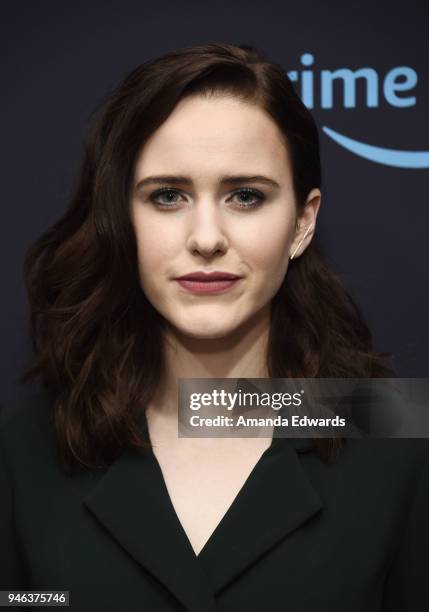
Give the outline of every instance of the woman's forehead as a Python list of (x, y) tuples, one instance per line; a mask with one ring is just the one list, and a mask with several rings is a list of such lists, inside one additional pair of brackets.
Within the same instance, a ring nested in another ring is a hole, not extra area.
[(168, 173), (202, 175), (213, 174), (218, 176), (235, 172), (243, 174), (268, 174), (284, 172), (284, 166), (287, 156), (281, 134), (275, 123), (260, 109), (254, 106), (233, 100), (192, 98), (183, 100), (169, 117), (151, 136), (141, 149), (136, 164), (139, 175), (148, 175), (162, 173), (168, 169)]

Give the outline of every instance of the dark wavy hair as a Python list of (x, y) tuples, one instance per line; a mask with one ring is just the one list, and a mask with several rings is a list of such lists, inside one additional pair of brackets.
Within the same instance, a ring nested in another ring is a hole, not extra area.
[[(229, 95), (262, 108), (278, 126), (289, 154), (297, 212), (301, 210), (311, 189), (322, 186), (318, 130), (312, 115), (300, 99), (281, 65), (266, 60), (253, 46), (211, 43), (177, 50), (136, 67), (100, 103), (91, 117), (83, 141), (83, 160), (65, 212), (27, 251), (24, 263), (24, 281), (30, 305), (30, 332), (35, 356), (19, 379), (21, 383), (31, 380), (41, 383), (52, 397), (54, 420), (62, 466), (68, 472), (110, 464), (126, 447), (135, 446), (151, 452), (150, 443), (141, 435), (141, 413), (154, 396), (165, 369), (162, 339), (163, 319), (144, 295), (139, 282), (136, 240), (129, 208), (136, 158), (143, 145), (185, 96)], [(301, 256), (291, 261), (287, 274), (272, 302), (267, 362), (269, 377), (347, 377), (351, 378), (390, 377), (395, 373), (386, 360), (391, 354), (373, 352), (370, 331), (353, 299), (326, 262), (315, 237)], [(323, 461), (334, 458), (342, 440), (326, 438), (313, 440)]]

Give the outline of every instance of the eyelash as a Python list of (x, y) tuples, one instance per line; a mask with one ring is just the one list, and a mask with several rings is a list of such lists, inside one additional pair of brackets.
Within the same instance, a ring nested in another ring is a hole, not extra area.
[[(245, 209), (254, 209), (258, 207), (262, 204), (265, 199), (265, 197), (262, 193), (255, 189), (249, 188), (242, 188), (232, 193), (233, 196), (242, 193), (256, 197), (258, 201), (251, 204), (242, 203), (238, 208)], [(180, 194), (180, 192), (175, 189), (171, 188), (164, 188), (154, 191), (149, 197), (150, 201), (157, 205), (159, 208), (170, 209), (177, 209), (176, 203), (171, 203), (174, 205), (170, 205), (156, 201), (157, 197), (166, 193)]]

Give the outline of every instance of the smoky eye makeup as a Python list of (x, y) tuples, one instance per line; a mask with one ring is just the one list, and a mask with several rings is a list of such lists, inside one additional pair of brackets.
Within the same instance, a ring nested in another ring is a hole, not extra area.
[[(268, 197), (263, 192), (255, 188), (249, 187), (244, 187), (233, 190), (228, 196), (226, 202), (235, 208), (247, 210), (259, 208)], [(174, 209), (180, 207), (181, 203), (185, 202), (186, 198), (180, 190), (169, 186), (165, 186), (154, 190), (147, 195), (147, 200), (159, 208), (168, 209)]]

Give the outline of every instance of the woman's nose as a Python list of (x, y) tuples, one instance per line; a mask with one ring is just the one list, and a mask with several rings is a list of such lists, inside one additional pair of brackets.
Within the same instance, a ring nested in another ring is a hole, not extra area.
[(192, 252), (198, 251), (200, 253), (206, 255), (210, 255), (219, 250), (223, 252), (227, 247), (228, 242), (224, 227), (225, 221), (222, 217), (222, 212), (214, 201), (200, 201), (195, 207), (190, 216), (188, 239), (188, 249)]

